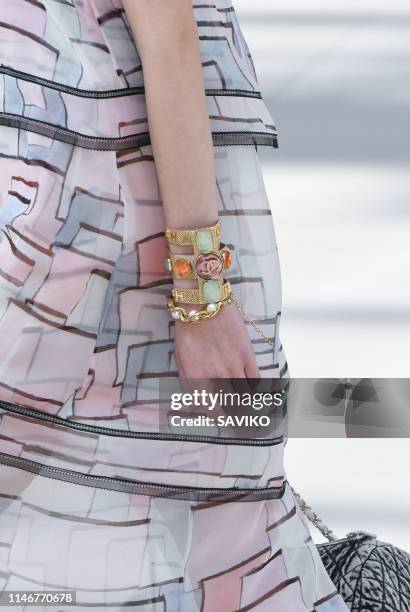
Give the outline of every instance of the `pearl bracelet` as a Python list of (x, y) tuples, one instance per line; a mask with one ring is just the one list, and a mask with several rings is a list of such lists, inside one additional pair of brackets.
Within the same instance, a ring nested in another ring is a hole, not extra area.
[(232, 302), (232, 295), (230, 292), (229, 295), (224, 299), (214, 303), (208, 303), (203, 310), (187, 310), (181, 306), (178, 306), (171, 296), (168, 297), (165, 307), (166, 309), (171, 315), (173, 319), (184, 323), (189, 322), (198, 322), (215, 317), (224, 306)]

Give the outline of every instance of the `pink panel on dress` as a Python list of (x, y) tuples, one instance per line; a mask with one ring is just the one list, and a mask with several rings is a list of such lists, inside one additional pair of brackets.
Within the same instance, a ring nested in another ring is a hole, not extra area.
[[(194, 506), (191, 551), (187, 562), (188, 586), (194, 586), (198, 583), (230, 567), (232, 559), (236, 558), (237, 562), (244, 561), (270, 547), (270, 542), (266, 532), (262, 527), (266, 522), (266, 511), (263, 502), (248, 503), (244, 502), (234, 502), (227, 507), (226, 504), (213, 505), (212, 503)], [(209, 541), (218, 542), (218, 555), (210, 555), (206, 545)]]
[(250, 573), (262, 564), (266, 562), (269, 557), (270, 551), (268, 550), (241, 565), (225, 572), (221, 575), (208, 579), (204, 581), (204, 603), (203, 612), (214, 612), (219, 609), (222, 610), (236, 610), (240, 608), (241, 603), (242, 577)]

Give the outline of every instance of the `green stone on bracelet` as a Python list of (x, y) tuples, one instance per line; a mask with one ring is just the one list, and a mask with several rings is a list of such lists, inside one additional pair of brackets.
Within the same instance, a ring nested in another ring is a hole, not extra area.
[(218, 282), (214, 280), (210, 280), (203, 283), (203, 291), (204, 299), (205, 303), (212, 303), (220, 301), (221, 297), (221, 293), (220, 286)]
[(197, 249), (202, 252), (213, 250), (214, 246), (212, 232), (208, 229), (204, 229), (198, 231), (196, 235)]

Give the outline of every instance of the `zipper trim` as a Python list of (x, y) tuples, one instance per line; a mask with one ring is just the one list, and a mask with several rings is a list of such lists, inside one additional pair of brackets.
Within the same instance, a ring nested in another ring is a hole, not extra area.
[(123, 150), (137, 145), (142, 146), (150, 144), (149, 132), (138, 134), (115, 138), (90, 136), (86, 136), (69, 129), (35, 119), (24, 117), (15, 114), (0, 112), (0, 125), (26, 130), (54, 139), (85, 148), (99, 150)]
[(163, 497), (174, 500), (220, 502), (227, 501), (259, 501), (269, 499), (280, 499), (283, 495), (287, 484), (285, 480), (281, 487), (264, 487), (251, 489), (237, 488), (207, 488), (169, 485), (103, 476), (95, 476), (71, 470), (49, 466), (27, 459), (10, 455), (5, 453), (0, 453), (0, 464), (26, 471), (39, 476), (82, 486), (86, 486), (95, 488), (153, 497)]
[(250, 132), (214, 132), (212, 135), (214, 146), (245, 146), (249, 145), (254, 146), (269, 146), (274, 148), (278, 148), (278, 139), (276, 133)]
[[(1, 65), (0, 68), (0, 73), (9, 76), (72, 95), (85, 98), (104, 99), (123, 97), (134, 95), (145, 95), (145, 86), (139, 86), (107, 90), (91, 90), (76, 88), (65, 84), (40, 77), (14, 69), (10, 67)], [(261, 91), (251, 91), (239, 89), (232, 89), (206, 88), (205, 92), (207, 96), (249, 97), (250, 98), (262, 99)]]
[(0, 409), (16, 414), (30, 418), (45, 421), (60, 426), (89, 433), (114, 437), (167, 441), (186, 442), (191, 442), (240, 446), (254, 446), (256, 447), (275, 446), (283, 442), (283, 435), (272, 438), (255, 438), (251, 439), (245, 438), (237, 438), (189, 435), (155, 432), (150, 433), (116, 429), (107, 427), (102, 427), (73, 421), (31, 408), (17, 405), (6, 402), (0, 400)]
[[(149, 132), (114, 138), (105, 137), (87, 136), (60, 126), (10, 113), (0, 112), (0, 125), (21, 129), (38, 134), (82, 148), (95, 150), (114, 151), (124, 150), (135, 147), (147, 146), (151, 144)], [(275, 132), (212, 132), (214, 146), (233, 145), (261, 145), (277, 147), (277, 136)]]

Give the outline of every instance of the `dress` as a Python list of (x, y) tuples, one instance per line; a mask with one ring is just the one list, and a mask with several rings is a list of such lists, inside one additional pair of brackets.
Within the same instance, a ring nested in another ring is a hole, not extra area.
[[(250, 440), (160, 435), (157, 422), (159, 380), (178, 378), (173, 349), (174, 326), (163, 306), (172, 283), (163, 266), (166, 248), (161, 200), (148, 131), (141, 63), (120, 0), (1, 0), (0, 5), (0, 391), (0, 590), (76, 590), (77, 610), (101, 609), (146, 612), (223, 612), (253, 610), (340, 612), (347, 610), (327, 575), (285, 477), (283, 467), (284, 437)], [(277, 146), (276, 128), (260, 94), (252, 60), (230, 1), (218, 0), (208, 4), (195, 0), (193, 6), (197, 23), (213, 141), (223, 240), (232, 248), (233, 262), (228, 275), (237, 298), (275, 344), (274, 351), (248, 326), (260, 370), (267, 377), (286, 377), (288, 368), (278, 334), (281, 303), (280, 273), (274, 232), (257, 153), (257, 145)]]

